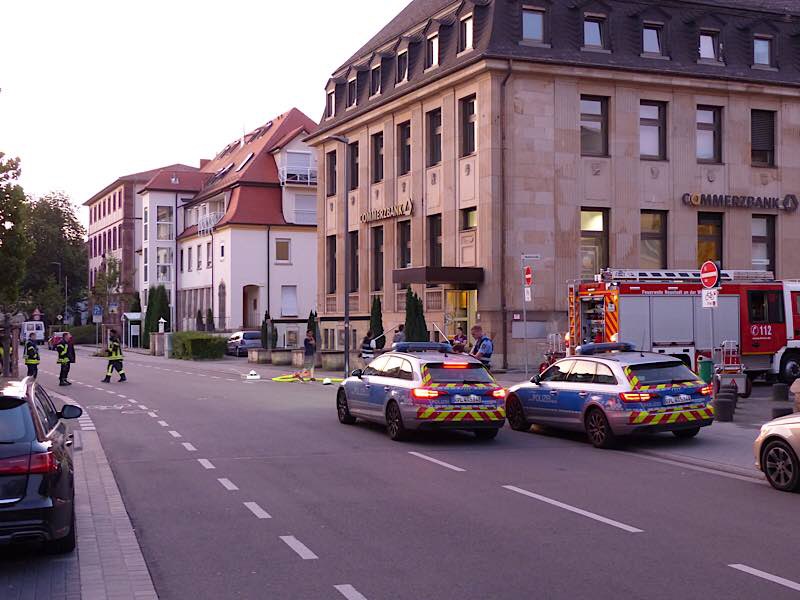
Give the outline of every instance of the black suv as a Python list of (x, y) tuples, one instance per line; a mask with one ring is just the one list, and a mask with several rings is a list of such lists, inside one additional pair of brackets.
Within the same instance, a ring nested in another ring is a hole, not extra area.
[(0, 544), (37, 541), (44, 542), (47, 551), (53, 553), (67, 553), (74, 550), (76, 542), (74, 496), (74, 471), (71, 450), (72, 441), (62, 420), (79, 418), (83, 409), (66, 403), (59, 412), (43, 388), (29, 377), (21, 382), (9, 384), (0, 389)]

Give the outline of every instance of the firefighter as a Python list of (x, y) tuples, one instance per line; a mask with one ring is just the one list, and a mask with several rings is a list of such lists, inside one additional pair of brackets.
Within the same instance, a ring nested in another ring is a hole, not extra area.
[(123, 382), (127, 380), (123, 366), (123, 357), (121, 345), (116, 329), (111, 329), (108, 348), (109, 355), (108, 360), (108, 365), (105, 378), (101, 382), (110, 384), (112, 375), (115, 369), (119, 375), (119, 381)]
[(35, 338), (35, 333), (31, 333), (25, 345), (25, 358), (24, 362), (27, 368), (27, 376), (35, 378), (38, 376), (38, 365), (40, 362), (40, 357), (38, 347)]
[(59, 386), (66, 386), (73, 385), (68, 380), (71, 364), (75, 362), (75, 354), (74, 347), (71, 343), (71, 334), (65, 333), (56, 348), (57, 354), (57, 363), (60, 367), (59, 380)]

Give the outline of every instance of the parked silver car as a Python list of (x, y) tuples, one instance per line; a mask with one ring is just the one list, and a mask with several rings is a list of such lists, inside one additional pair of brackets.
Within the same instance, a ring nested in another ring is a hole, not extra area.
[(757, 466), (765, 475), (770, 484), (777, 490), (800, 492), (800, 443), (800, 412), (795, 414), (779, 418), (769, 422), (762, 426), (760, 433), (754, 444), (754, 452)]
[(227, 353), (236, 356), (246, 356), (249, 349), (261, 348), (261, 333), (258, 331), (239, 331), (230, 336), (227, 342)]

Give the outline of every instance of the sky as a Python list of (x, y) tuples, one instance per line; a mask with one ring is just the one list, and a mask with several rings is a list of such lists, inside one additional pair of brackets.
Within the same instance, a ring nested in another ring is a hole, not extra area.
[[(21, 158), (23, 189), (32, 196), (63, 190), (79, 205), (122, 175), (176, 163), (198, 166), (200, 158), (213, 158), (226, 144), (294, 106), (318, 122), (324, 106), (324, 87), (332, 73), (398, 13), (410, 0), (248, 0), (158, 0), (115, 1), (101, 0), (5, 1), (0, 9), (4, 29), (0, 38), (0, 152)], [(84, 225), (89, 220), (85, 208), (80, 211)]]

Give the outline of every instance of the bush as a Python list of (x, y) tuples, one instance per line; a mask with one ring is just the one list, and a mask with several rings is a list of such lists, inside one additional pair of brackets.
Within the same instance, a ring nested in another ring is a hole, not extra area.
[(225, 338), (211, 335), (201, 332), (193, 332), (178, 332), (173, 334), (173, 357), (185, 360), (220, 359), (224, 356), (227, 342)]
[(73, 344), (94, 344), (96, 340), (96, 326), (93, 324), (68, 328), (74, 339)]

